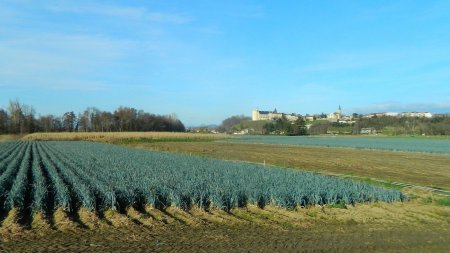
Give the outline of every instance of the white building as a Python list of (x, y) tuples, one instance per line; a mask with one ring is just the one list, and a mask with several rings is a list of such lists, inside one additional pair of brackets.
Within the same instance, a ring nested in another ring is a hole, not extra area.
[(397, 112), (387, 112), (383, 114), (386, 116), (396, 117), (399, 116), (399, 113)]
[(387, 116), (394, 117), (411, 117), (428, 118), (432, 118), (433, 116), (433, 114), (429, 112), (400, 112), (402, 113), (394, 112), (386, 112), (382, 113), (374, 113), (363, 115), (363, 118), (383, 117)]
[(275, 120), (283, 118), (283, 116), (289, 121), (296, 121), (299, 117), (300, 116), (295, 114), (291, 114), (279, 113), (275, 108), (274, 111), (261, 111), (257, 109), (252, 111), (252, 119), (253, 121), (268, 120)]
[(338, 108), (336, 111), (336, 112), (331, 113), (327, 115), (327, 119), (330, 121), (336, 122), (340, 119), (342, 118), (342, 112), (340, 104)]
[(432, 118), (433, 116), (433, 114), (429, 112), (403, 112), (398, 115), (401, 117), (411, 117), (428, 118)]
[(314, 121), (315, 120), (315, 116), (311, 115), (306, 114), (308, 115), (305, 116), (305, 120), (308, 121)]

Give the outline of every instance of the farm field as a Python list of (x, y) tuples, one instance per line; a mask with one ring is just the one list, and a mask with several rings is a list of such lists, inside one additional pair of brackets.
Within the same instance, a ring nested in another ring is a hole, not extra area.
[(1, 135), (0, 136), (0, 142), (11, 141), (18, 140), (23, 137), (19, 135), (3, 134)]
[(169, 208), (164, 214), (151, 210), (145, 215), (135, 215), (134, 213), (109, 215), (100, 219), (94, 219), (80, 215), (80, 220), (92, 228), (83, 228), (77, 223), (56, 223), (52, 229), (45, 228), (36, 233), (29, 233), (22, 236), (6, 237), (0, 245), (0, 251), (8, 252), (161, 252), (374, 252), (447, 252), (450, 245), (448, 239), (450, 235), (448, 209), (431, 203), (423, 204), (420, 199), (407, 203), (384, 204), (380, 203), (360, 205), (346, 209), (323, 207), (312, 207), (295, 211), (273, 208), (262, 209), (252, 206), (247, 209), (235, 209), (229, 214), (220, 211), (202, 212), (192, 211), (188, 213)]
[(290, 208), (320, 204), (351, 204), (380, 201), (389, 202), (402, 201), (407, 198), (397, 190), (391, 190), (341, 179), (292, 170), (284, 170), (258, 165), (223, 161), (211, 159), (125, 148), (106, 144), (86, 142), (9, 142), (0, 145), (0, 202), (5, 203), (3, 209), (8, 212), (16, 210), (22, 215), (25, 210), (30, 209), (34, 213), (50, 211), (60, 208), (67, 211), (74, 209), (81, 208), (91, 211), (113, 210), (149, 206), (160, 210), (172, 206), (185, 210), (195, 207), (206, 210), (217, 209), (228, 211), (234, 208), (245, 207), (250, 203), (263, 208), (268, 205)]
[[(126, 148), (103, 143), (70, 141), (23, 141), (0, 143), (0, 179), (2, 211), (0, 232), (1, 236), (0, 251), (41, 252), (93, 252), (116, 251), (151, 252), (175, 251), (184, 252), (240, 252), (244, 251), (275, 252), (339, 251), (390, 252), (445, 252), (449, 245), (450, 206), (447, 199), (425, 192), (410, 190), (396, 191), (348, 180), (262, 165), (217, 160), (185, 154), (181, 155)], [(192, 147), (211, 145), (234, 145), (231, 149), (237, 149), (238, 145), (264, 146), (253, 144), (206, 142), (170, 142), (125, 143), (124, 145), (163, 149), (167, 145), (182, 147), (183, 143)]]
[(228, 160), (237, 160), (269, 164), (279, 166), (319, 172), (327, 174), (352, 175), (370, 179), (371, 178), (408, 183), (424, 186), (430, 186), (450, 190), (450, 154), (419, 153), (413, 152), (396, 152), (376, 150), (322, 147), (266, 144), (239, 143), (229, 142), (199, 142), (193, 143), (175, 142), (173, 143), (139, 143), (127, 144), (127, 146), (156, 150), (194, 154)]
[(322, 136), (243, 136), (240, 138), (236, 138), (226, 141), (235, 142), (270, 144), (297, 145), (308, 146), (341, 147), (363, 149), (371, 149), (382, 150), (399, 151), (422, 152), (450, 154), (450, 139), (441, 138), (443, 139), (416, 137), (364, 137)]
[(21, 138), (22, 140), (31, 141), (58, 141), (62, 140), (69, 141), (87, 141), (110, 142), (123, 142), (144, 141), (148, 142), (157, 141), (196, 141), (200, 140), (204, 141), (222, 139), (232, 138), (231, 136), (223, 134), (188, 133), (178, 132), (65, 132), (61, 133), (35, 133), (26, 135)]

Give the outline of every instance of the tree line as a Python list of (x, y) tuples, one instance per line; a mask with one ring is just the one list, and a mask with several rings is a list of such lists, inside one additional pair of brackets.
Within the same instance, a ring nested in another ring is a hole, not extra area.
[(409, 117), (401, 117), (381, 116), (383, 117), (364, 118), (360, 117), (355, 119), (355, 123), (351, 124), (346, 124), (334, 122), (323, 122), (319, 124), (312, 125), (309, 129), (308, 132), (313, 135), (322, 134), (326, 134), (331, 132), (336, 133), (361, 134), (361, 129), (374, 129), (377, 133), (381, 133), (387, 135), (450, 135), (450, 117), (446, 116), (438, 116), (431, 118)]
[(78, 114), (72, 111), (67, 112), (60, 116), (52, 115), (43, 115), (37, 116), (33, 107), (28, 105), (22, 104), (17, 100), (10, 101), (7, 109), (0, 108), (0, 134), (23, 134), (37, 132), (108, 132), (117, 131), (121, 132), (130, 131), (158, 131), (181, 132), (185, 131), (185, 125), (174, 115), (157, 115), (133, 108), (121, 106), (112, 112), (99, 110), (98, 108), (90, 107)]
[(373, 128), (380, 132), (390, 135), (450, 135), (450, 117), (445, 116), (429, 118), (409, 117), (394, 117), (384, 116), (382, 117), (366, 118), (362, 118), (356, 121), (353, 128), (353, 133), (360, 133), (362, 128)]
[(272, 122), (272, 121), (267, 123), (263, 125), (262, 129), (262, 133), (265, 134), (275, 134), (291, 136), (295, 136), (308, 135), (306, 124), (305, 120), (301, 117), (300, 117), (295, 121), (294, 122), (288, 121), (283, 115), (283, 117)]
[(268, 135), (266, 134), (285, 135), (290, 136), (307, 135), (306, 121), (300, 116), (297, 121), (289, 121), (284, 115), (283, 117), (273, 121), (268, 121), (262, 124), (258, 122), (253, 122), (250, 117), (242, 115), (235, 115), (223, 120), (221, 125), (217, 129), (219, 132), (232, 133), (236, 131), (240, 131), (246, 129), (252, 129), (247, 133), (254, 134), (261, 134)]
[(224, 119), (226, 120), (223, 120), (221, 125), (217, 127), (218, 132), (231, 133), (235, 130), (237, 130), (241, 128), (241, 126), (240, 126), (242, 123), (243, 122), (251, 120), (251, 118), (247, 116), (241, 115), (237, 115)]

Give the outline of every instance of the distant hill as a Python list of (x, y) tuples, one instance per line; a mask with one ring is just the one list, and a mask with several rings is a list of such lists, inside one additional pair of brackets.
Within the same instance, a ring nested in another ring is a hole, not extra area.
[(263, 130), (263, 126), (269, 121), (263, 120), (257, 121), (247, 120), (243, 120), (245, 121), (241, 121), (241, 123), (237, 124), (232, 127), (235, 130), (239, 130), (250, 129), (253, 134), (262, 134)]
[(187, 127), (191, 129), (202, 128), (211, 129), (215, 129), (219, 127), (217, 124), (208, 124), (210, 125), (206, 125), (192, 126)]

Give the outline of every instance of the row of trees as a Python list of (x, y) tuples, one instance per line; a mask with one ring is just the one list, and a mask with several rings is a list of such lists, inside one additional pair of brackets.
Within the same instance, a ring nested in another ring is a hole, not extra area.
[(323, 122), (319, 124), (314, 124), (309, 128), (308, 133), (314, 135), (331, 133), (350, 134), (360, 134), (362, 129), (365, 128), (373, 129), (380, 133), (388, 135), (450, 135), (450, 117), (436, 117), (430, 118), (408, 117), (395, 117), (383, 116), (385, 117), (363, 118), (359, 117), (354, 124), (347, 124), (332, 122)]
[(228, 133), (232, 133), (233, 131), (238, 130), (240, 129), (243, 122), (251, 120), (251, 118), (247, 116), (241, 115), (234, 115), (236, 116), (232, 116), (222, 121), (222, 124), (216, 129), (220, 132)]
[(90, 107), (78, 114), (72, 111), (65, 113), (61, 116), (50, 115), (38, 116), (32, 106), (21, 104), (18, 100), (10, 102), (6, 110), (0, 108), (0, 134), (21, 134), (37, 132), (61, 132), (65, 131), (70, 132), (78, 131), (87, 132), (126, 131), (163, 131), (180, 132), (185, 131), (185, 127), (181, 121), (177, 119), (175, 115), (156, 115), (132, 108), (128, 107), (118, 107), (114, 112), (102, 111), (94, 107)]
[(301, 117), (300, 117), (295, 121), (293, 122), (289, 121), (283, 117), (272, 122), (269, 122), (263, 125), (262, 133), (265, 134), (279, 134), (291, 136), (295, 136), (306, 135), (308, 134), (305, 120)]
[(436, 117), (430, 118), (408, 117), (390, 117), (386, 116), (384, 117), (377, 117), (366, 119), (362, 118), (356, 121), (353, 127), (353, 133), (358, 134), (362, 128), (373, 128), (380, 132), (391, 135), (423, 135), (421, 134), (430, 135), (450, 135), (450, 117)]
[(251, 118), (243, 115), (235, 115), (223, 120), (221, 125), (216, 129), (220, 132), (231, 133), (243, 131), (247, 130), (246, 134), (247, 133), (252, 134), (273, 134), (293, 136), (304, 135), (308, 134), (305, 120), (301, 117), (297, 120), (293, 122), (287, 120), (287, 118), (283, 116), (283, 117), (274, 121), (260, 122), (256, 122), (251, 120)]

